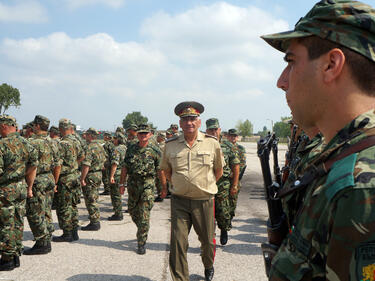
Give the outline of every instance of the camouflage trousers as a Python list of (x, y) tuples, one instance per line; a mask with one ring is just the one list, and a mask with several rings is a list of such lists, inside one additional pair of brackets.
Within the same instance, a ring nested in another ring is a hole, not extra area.
[(120, 175), (115, 175), (115, 184), (111, 184), (110, 187), (111, 188), (110, 191), (111, 200), (113, 208), (114, 214), (117, 215), (121, 216), (122, 214), (122, 198), (119, 187)]
[(150, 225), (150, 213), (152, 208), (154, 204), (154, 198), (155, 178), (153, 177), (145, 178), (147, 179), (129, 177), (128, 182), (128, 209), (130, 214), (133, 221), (137, 227), (137, 240), (139, 245), (144, 245), (146, 242)]
[(111, 179), (109, 178), (110, 172), (110, 168), (105, 168), (102, 172), (102, 180), (104, 188), (104, 191), (109, 193), (111, 188), (111, 185), (109, 181)]
[(0, 187), (0, 250), (2, 257), (9, 258), (14, 255), (20, 255), (23, 248), (22, 244), (24, 224), (23, 223), (23, 219), (25, 215), (25, 209), (27, 190), (26, 184), (22, 181), (10, 183), (8, 185)]
[(159, 177), (156, 177), (155, 180), (156, 189), (157, 195), (161, 196), (160, 195), (162, 190), (162, 185), (160, 180)]
[(219, 229), (228, 231), (231, 230), (232, 226), (231, 222), (232, 218), (231, 213), (231, 205), (230, 201), (232, 196), (230, 194), (230, 189), (231, 183), (229, 178), (227, 178), (221, 177), (217, 183), (218, 188), (218, 192), (215, 196), (215, 216)]
[(81, 190), (79, 182), (79, 176), (78, 171), (71, 174), (64, 175), (60, 177), (58, 185), (58, 194), (57, 192), (58, 200), (58, 204), (57, 213), (59, 225), (60, 229), (67, 231), (71, 231), (74, 229), (78, 228), (78, 210), (77, 206), (80, 202), (80, 198)]
[(237, 192), (234, 196), (230, 195), (229, 197), (230, 205), (230, 213), (232, 218), (232, 220), (235, 215), (236, 205), (237, 207), (238, 198), (241, 187), (240, 183), (239, 183), (237, 188), (238, 188)]
[(102, 178), (100, 177), (102, 176), (101, 171), (100, 172), (88, 173), (85, 180), (86, 182), (86, 186), (82, 186), (83, 195), (84, 195), (85, 204), (89, 214), (89, 219), (91, 223), (94, 223), (99, 222), (100, 218), (100, 211), (98, 203), (99, 193), (99, 187), (101, 183)]
[(52, 237), (52, 233), (53, 233), (55, 229), (54, 227), (52, 213), (52, 206), (55, 195), (55, 193), (53, 189), (51, 190), (46, 191), (45, 197), (46, 199), (46, 215), (45, 213), (47, 223), (47, 227), (49, 234), (50, 237)]
[(47, 200), (46, 192), (52, 190), (54, 186), (54, 179), (52, 173), (47, 173), (39, 175), (35, 178), (34, 184), (32, 189), (33, 193), (33, 197), (27, 198), (26, 203), (26, 213), (27, 219), (35, 240), (38, 241), (49, 241), (50, 239), (49, 223), (47, 220), (47, 213), (49, 208)]

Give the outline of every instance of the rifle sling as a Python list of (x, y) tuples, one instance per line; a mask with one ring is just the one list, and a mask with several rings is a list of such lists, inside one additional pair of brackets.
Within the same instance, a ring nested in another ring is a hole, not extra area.
[(375, 145), (375, 135), (370, 135), (372, 136), (367, 137), (352, 145), (346, 148), (339, 154), (335, 157), (326, 161), (317, 167), (313, 165), (303, 176), (297, 185), (289, 186), (291, 187), (281, 189), (277, 193), (277, 198), (282, 198), (289, 194), (302, 189), (306, 187), (318, 176), (322, 176), (328, 173), (335, 162), (344, 158), (354, 153), (356, 153)]

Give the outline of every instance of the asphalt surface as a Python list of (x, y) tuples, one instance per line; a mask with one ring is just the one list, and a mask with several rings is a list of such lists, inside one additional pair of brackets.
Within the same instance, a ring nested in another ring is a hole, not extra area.
[[(169, 253), (170, 225), (170, 200), (166, 199), (160, 203), (155, 203), (151, 213), (151, 225), (145, 255), (137, 255), (136, 227), (128, 214), (124, 212), (124, 220), (119, 222), (111, 222), (106, 219), (112, 215), (112, 208), (109, 196), (100, 196), (101, 222), (101, 229), (96, 232), (79, 231), (80, 240), (70, 243), (52, 243), (52, 252), (46, 255), (34, 256), (21, 256), (21, 266), (9, 272), (0, 272), (0, 280), (14, 280), (43, 281), (58, 280), (81, 281), (91, 280), (104, 281), (110, 280), (119, 281), (167, 281), (171, 280), (168, 263)], [(243, 179), (236, 215), (233, 221), (233, 228), (229, 233), (229, 240), (226, 246), (220, 246), (220, 230), (216, 231), (217, 242), (214, 281), (245, 281), (254, 280), (258, 281), (267, 280), (264, 271), (264, 267), (260, 244), (266, 241), (266, 225), (267, 213), (260, 166), (256, 151), (256, 143), (241, 143), (245, 146), (247, 153), (247, 169)], [(193, 229), (189, 236), (189, 246), (188, 257), (190, 280), (204, 280), (204, 270), (200, 255), (200, 244)], [(24, 247), (30, 247), (34, 244), (33, 236), (25, 218)], [(87, 211), (83, 202), (79, 205), (80, 223), (84, 227), (88, 222)], [(279, 157), (281, 164), (285, 151), (285, 146), (280, 146)], [(62, 235), (56, 222), (54, 235)]]

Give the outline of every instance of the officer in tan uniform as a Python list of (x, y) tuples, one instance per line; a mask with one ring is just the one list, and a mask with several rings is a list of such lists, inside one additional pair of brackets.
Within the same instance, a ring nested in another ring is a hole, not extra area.
[(216, 181), (222, 176), (224, 163), (224, 159), (220, 145), (214, 137), (198, 132), (201, 125), (200, 114), (205, 110), (202, 104), (195, 102), (182, 102), (175, 107), (175, 114), (180, 117), (180, 124), (183, 134), (170, 139), (166, 143), (161, 164), (163, 189), (161, 196), (165, 198), (167, 190), (166, 177), (172, 184), (171, 191), (172, 195), (171, 204), (171, 231), (170, 254), (170, 269), (173, 280), (189, 281), (189, 274), (187, 260), (188, 236), (192, 224), (201, 242), (201, 255), (205, 270), (205, 280), (212, 280), (214, 273), (213, 265), (215, 252), (214, 227), (214, 197), (217, 192)]

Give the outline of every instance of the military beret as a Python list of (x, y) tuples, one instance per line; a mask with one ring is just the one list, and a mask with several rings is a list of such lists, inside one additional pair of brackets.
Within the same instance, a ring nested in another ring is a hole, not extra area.
[(64, 118), (63, 118), (59, 120), (59, 128), (65, 129), (69, 129), (73, 127), (73, 125), (70, 119)]
[(84, 133), (92, 135), (99, 135), (99, 133), (95, 128), (91, 127)]
[(200, 116), (200, 114), (204, 112), (204, 106), (201, 104), (197, 102), (193, 101), (184, 101), (186, 102), (182, 102), (177, 105), (174, 110), (175, 114), (182, 118), (184, 117), (191, 116)]
[(130, 124), (130, 126), (125, 130), (132, 130), (137, 131), (138, 130), (138, 126), (135, 124)]
[(220, 128), (219, 121), (217, 118), (211, 118), (207, 120), (206, 121), (206, 128), (209, 129), (216, 129)]
[(49, 132), (52, 132), (56, 134), (59, 134), (59, 129), (55, 126), (51, 126), (49, 130)]
[(238, 136), (238, 132), (234, 127), (233, 129), (229, 129), (228, 131), (228, 135), (231, 135)]
[(307, 14), (296, 23), (294, 30), (268, 35), (260, 36), (269, 44), (280, 51), (285, 52), (289, 45), (291, 39), (306, 37), (314, 35), (324, 39), (329, 40), (346, 47), (365, 56), (372, 61), (375, 61), (375, 10), (370, 6), (357, 1), (341, 0), (327, 0), (318, 2)]
[(140, 124), (138, 127), (137, 133), (147, 133), (151, 132), (151, 128), (149, 124)]
[(43, 125), (47, 127), (49, 126), (50, 122), (50, 121), (47, 117), (40, 115), (36, 115), (34, 119), (33, 123)]
[(17, 126), (17, 123), (15, 118), (9, 115), (3, 114), (5, 115), (0, 115), (0, 123), (3, 124), (4, 124), (12, 126)]

